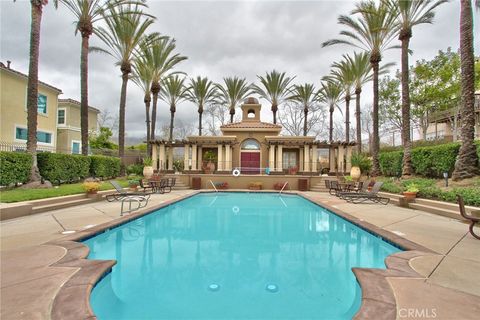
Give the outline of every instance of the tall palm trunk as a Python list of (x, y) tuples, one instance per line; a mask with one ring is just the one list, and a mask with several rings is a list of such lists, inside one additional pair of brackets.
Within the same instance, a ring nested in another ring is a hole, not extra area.
[(411, 151), (412, 146), (410, 132), (410, 105), (409, 82), (409, 61), (408, 57), (409, 43), (412, 33), (410, 29), (405, 29), (400, 32), (399, 38), (401, 41), (401, 75), (402, 97), (402, 134), (403, 158), (403, 165), (402, 176), (409, 176), (412, 174)]
[(86, 32), (82, 32), (81, 56), (80, 67), (81, 91), (81, 106), (80, 111), (81, 115), (80, 119), (81, 135), (82, 155), (88, 155), (88, 58), (89, 38), (89, 34)]
[(350, 137), (350, 114), (349, 110), (350, 102), (351, 98), (349, 93), (347, 93), (345, 97), (346, 106), (345, 123), (345, 135), (346, 135), (345, 139), (346, 143), (349, 143)]
[(307, 105), (305, 105), (304, 108), (304, 118), (303, 135), (306, 136), (307, 136), (308, 131), (307, 124), (308, 112), (309, 110)]
[(480, 174), (479, 161), (474, 142), (474, 126), (475, 122), (474, 101), (474, 59), (473, 36), (473, 16), (471, 0), (461, 0), (460, 33), (461, 76), (461, 100), (462, 104), (460, 113), (461, 117), (461, 136), (462, 142), (456, 162), (454, 171), (452, 175), (453, 180), (458, 180), (468, 178)]
[(176, 107), (175, 104), (172, 104), (170, 107), (171, 118), (170, 121), (169, 141), (173, 141), (173, 137), (174, 121), (174, 116), (176, 111)]
[(329, 142), (332, 142), (333, 140), (333, 118), (334, 106), (330, 106), (329, 113), (330, 111), (329, 124)]
[(151, 98), (150, 93), (146, 94), (145, 95), (144, 100), (146, 112), (146, 132), (147, 152), (147, 156), (150, 157), (151, 157), (151, 146), (149, 142), (150, 142), (150, 108)]
[(373, 112), (372, 116), (373, 128), (373, 138), (371, 142), (372, 148), (372, 155), (373, 159), (372, 164), (372, 176), (376, 176), (380, 175), (379, 154), (379, 69), (380, 55), (376, 56), (372, 56), (370, 60), (372, 65), (373, 73)]
[(361, 92), (361, 88), (356, 88), (355, 92), (356, 98), (356, 110), (355, 114), (356, 118), (356, 131), (357, 149), (357, 153), (361, 153), (362, 152), (362, 148), (361, 127), (361, 106), (360, 102)]
[(271, 108), (273, 115), (273, 123), (275, 124), (277, 123), (277, 119), (276, 114), (277, 116), (278, 106), (276, 104), (272, 104)]
[(126, 102), (127, 86), (129, 75), (131, 71), (131, 67), (130, 63), (125, 63), (121, 65), (122, 77), (122, 82), (120, 102), (119, 113), (119, 135), (118, 139), (119, 147), (119, 156), (121, 160), (121, 169), (120, 173), (122, 176), (125, 175), (125, 161), (124, 157), (125, 151), (125, 124)]
[(202, 123), (203, 109), (203, 105), (200, 105), (198, 109), (199, 117), (199, 126), (198, 124), (199, 132), (199, 136), (203, 135), (202, 134)]
[(235, 110), (233, 106), (233, 109), (231, 106), (230, 111), (230, 123), (233, 123), (234, 121)]
[(40, 30), (42, 14), (42, 1), (38, 0), (31, 0), (31, 21), (30, 44), (30, 51), (29, 72), (27, 92), (27, 152), (31, 155), (33, 160), (31, 170), (29, 182), (40, 181), (41, 177), (38, 169), (36, 149), (37, 149), (37, 125), (38, 103), (38, 68), (39, 54), (40, 34)]
[(155, 140), (156, 118), (157, 109), (158, 95), (160, 91), (160, 86), (159, 82), (154, 82), (151, 87), (151, 91), (153, 96), (152, 117), (151, 122), (151, 130), (150, 132), (152, 141)]

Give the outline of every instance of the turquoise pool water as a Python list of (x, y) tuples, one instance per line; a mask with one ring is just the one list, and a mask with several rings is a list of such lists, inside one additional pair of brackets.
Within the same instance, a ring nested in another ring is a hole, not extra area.
[(351, 319), (360, 306), (361, 291), (351, 270), (352, 267), (364, 267), (385, 268), (384, 258), (399, 249), (361, 229), (323, 208), (299, 196), (258, 193), (209, 193), (194, 196), (84, 241), (91, 249), (89, 259), (117, 259), (117, 266), (96, 285), (91, 296), (91, 305), (99, 319)]

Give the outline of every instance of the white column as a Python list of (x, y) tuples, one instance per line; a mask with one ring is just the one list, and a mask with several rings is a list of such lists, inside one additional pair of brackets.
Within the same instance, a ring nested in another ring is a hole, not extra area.
[(317, 145), (313, 145), (312, 148), (312, 160), (311, 171), (315, 173), (317, 172), (317, 166), (318, 158)]
[(191, 166), (191, 170), (194, 170), (192, 171), (198, 170), (197, 167), (197, 146), (198, 145), (194, 144), (192, 146), (192, 151)]
[(163, 144), (162, 143), (159, 147), (159, 165), (160, 163), (159, 169), (161, 170), (165, 170), (166, 154), (165, 145)]
[(338, 148), (338, 160), (337, 158), (338, 164), (338, 172), (344, 172), (343, 168), (344, 158), (343, 160), (344, 154), (344, 147), (340, 145)]
[(303, 172), (304, 170), (304, 152), (302, 148), (299, 148), (299, 166), (298, 171)]
[(304, 148), (304, 172), (309, 172), (310, 170), (310, 147), (307, 145), (305, 145)]
[(217, 171), (223, 171), (224, 167), (223, 150), (223, 146), (222, 144), (218, 144), (217, 147)]
[(277, 164), (276, 171), (283, 171), (283, 147), (282, 145), (278, 145), (277, 148)]
[(197, 170), (203, 170), (203, 164), (202, 151), (202, 147), (200, 146), (198, 146), (197, 155)]
[(231, 149), (231, 146), (228, 144), (226, 145), (225, 146), (225, 165), (226, 163), (225, 170), (227, 171), (231, 171), (232, 169)]
[(187, 144), (185, 144), (184, 147), (184, 171), (188, 171), (189, 169), (189, 156), (190, 146)]
[(173, 170), (173, 146), (170, 146), (168, 149), (168, 170)]
[(154, 144), (152, 146), (152, 165), (154, 170), (157, 170), (158, 168), (158, 145)]
[(335, 163), (336, 159), (335, 154), (335, 148), (331, 146), (329, 150), (329, 162), (330, 172), (335, 172)]
[(351, 146), (347, 146), (346, 153), (346, 171), (349, 172), (350, 172), (351, 168), (351, 161), (352, 151), (353, 147)]
[(269, 146), (269, 165), (270, 171), (274, 171), (275, 169), (275, 144), (274, 146), (273, 144)]

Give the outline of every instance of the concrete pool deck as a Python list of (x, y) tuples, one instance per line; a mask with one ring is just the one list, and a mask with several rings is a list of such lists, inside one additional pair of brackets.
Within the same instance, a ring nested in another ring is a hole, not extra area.
[[(467, 225), (455, 220), (415, 210), (397, 207), (392, 205), (387, 206), (372, 204), (354, 205), (324, 193), (308, 192), (299, 192), (318, 202), (323, 203), (409, 240), (438, 253), (410, 259), (409, 264), (421, 276), (408, 278), (396, 277), (387, 279), (395, 297), (397, 314), (386, 317), (376, 317), (372, 315), (372, 319), (387, 318), (410, 319), (432, 318), (441, 319), (476, 319), (480, 313), (480, 243), (469, 234)], [(79, 268), (64, 266), (50, 266), (65, 256), (66, 250), (62, 247), (43, 244), (64, 237), (61, 232), (65, 230), (81, 231), (119, 218), (119, 203), (110, 203), (103, 201), (5, 221), (0, 224), (1, 240), (1, 317), (5, 319), (50, 319), (54, 299), (62, 286), (78, 272)], [(154, 207), (197, 192), (190, 190), (174, 190), (172, 193), (152, 196), (148, 207)], [(87, 301), (78, 301), (78, 305), (84, 306)]]

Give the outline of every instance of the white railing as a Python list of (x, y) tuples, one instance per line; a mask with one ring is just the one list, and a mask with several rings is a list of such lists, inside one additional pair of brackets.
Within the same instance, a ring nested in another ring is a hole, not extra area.
[(218, 191), (215, 185), (212, 181), (213, 180), (209, 180), (209, 181), (215, 190), (215, 192), (219, 193), (218, 192)]
[(288, 180), (287, 182), (285, 182), (280, 191), (279, 193), (280, 195), (288, 184)]

